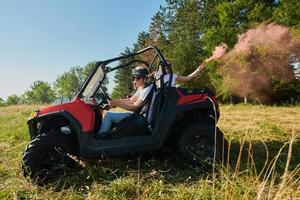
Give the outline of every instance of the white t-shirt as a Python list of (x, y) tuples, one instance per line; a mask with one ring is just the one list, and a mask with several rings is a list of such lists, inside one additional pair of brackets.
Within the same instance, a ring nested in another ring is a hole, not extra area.
[[(172, 75), (172, 81), (171, 79), (172, 83), (171, 81), (171, 87), (175, 87), (176, 83), (177, 76), (174, 72)], [(170, 75), (171, 74), (166, 74), (168, 75), (164, 75), (164, 83), (167, 83), (169, 81)]]
[(133, 96), (135, 96), (139, 99), (143, 101), (144, 101), (147, 96), (151, 90), (153, 86), (152, 84), (147, 87), (143, 88), (139, 87)]
[[(139, 99), (143, 101), (145, 101), (146, 98), (150, 92), (153, 86), (153, 84), (150, 85), (150, 86), (143, 88), (138, 88), (134, 95), (135, 96)], [(153, 107), (154, 101), (156, 94), (153, 94), (151, 101), (151, 105), (150, 103), (149, 107), (147, 120), (149, 124), (150, 123), (152, 116)], [(172, 78), (171, 87), (175, 87), (176, 84), (176, 80), (177, 76), (174, 72), (172, 75)], [(167, 83), (169, 81), (170, 75), (171, 74), (166, 74), (168, 75), (164, 75), (163, 79), (164, 83)], [(157, 87), (160, 87), (160, 81), (159, 79), (156, 83)], [(160, 76), (158, 72), (156, 75), (156, 78), (157, 80)]]
[[(145, 100), (153, 87), (153, 84), (150, 85), (144, 88), (138, 88), (134, 95), (134, 96), (139, 97), (137, 98), (143, 101), (145, 101)], [(152, 114), (152, 106), (153, 108), (152, 104), (154, 103), (152, 102), (150, 107), (147, 109), (149, 109), (148, 112), (148, 117), (147, 121), (150, 122)], [(153, 99), (151, 100), (153, 101)], [(153, 96), (154, 98), (154, 95)]]
[(146, 98), (150, 92), (153, 86), (153, 84), (150, 85), (142, 89), (139, 94), (138, 99), (143, 100), (141, 101), (145, 101)]
[[(173, 73), (172, 76), (172, 81), (171, 79), (172, 83), (171, 81), (171, 87), (175, 87), (176, 85), (177, 74)], [(159, 89), (160, 87), (160, 82), (159, 77), (160, 79), (161, 73), (159, 72), (157, 72), (155, 76), (156, 81), (157, 79), (156, 84)], [(163, 80), (165, 84), (166, 83), (169, 81), (170, 75), (171, 74), (167, 74), (163, 76)]]
[(144, 89), (140, 87), (136, 90), (136, 91), (133, 96), (139, 97), (141, 93), (141, 91)]

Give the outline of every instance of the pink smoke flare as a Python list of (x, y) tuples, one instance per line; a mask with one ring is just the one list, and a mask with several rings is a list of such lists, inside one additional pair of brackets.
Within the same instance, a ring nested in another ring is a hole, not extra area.
[(238, 35), (238, 41), (234, 48), (224, 56), (223, 63), (223, 67), (219, 68), (219, 72), (223, 77), (224, 82), (232, 93), (245, 99), (249, 98), (258, 100), (263, 103), (269, 103), (276, 100), (274, 90), (275, 92), (278, 83), (289, 83), (295, 80), (295, 76), (291, 59), (292, 55), (300, 56), (300, 33), (293, 29), (271, 23), (269, 24), (262, 24), (255, 27), (242, 34)]
[(225, 55), (227, 49), (227, 45), (223, 43), (215, 47), (215, 50), (213, 51), (213, 55), (207, 59), (206, 58), (205, 62), (209, 62), (209, 61), (217, 59), (223, 56), (224, 55)]

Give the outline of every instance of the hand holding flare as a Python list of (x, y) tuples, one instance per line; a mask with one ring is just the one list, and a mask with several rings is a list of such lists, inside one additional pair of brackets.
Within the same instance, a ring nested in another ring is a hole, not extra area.
[(228, 46), (224, 43), (223, 42), (221, 43), (217, 46), (215, 48), (213, 52), (212, 56), (206, 59), (200, 64), (199, 69), (199, 70), (203, 70), (204, 68), (205, 63), (206, 63), (213, 60), (217, 59), (223, 56), (226, 52), (228, 48)]

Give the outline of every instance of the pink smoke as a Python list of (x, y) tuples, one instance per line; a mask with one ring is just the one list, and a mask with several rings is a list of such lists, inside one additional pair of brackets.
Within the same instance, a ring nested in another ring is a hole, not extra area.
[(219, 58), (223, 56), (224, 55), (225, 55), (227, 49), (227, 45), (224, 43), (219, 44), (221, 45), (216, 46), (213, 52), (212, 56), (206, 59), (205, 62), (208, 62)]
[(271, 23), (266, 25), (261, 25), (253, 29), (248, 30), (245, 34), (238, 35), (238, 41), (234, 48), (236, 52), (240, 52), (249, 53), (250, 51), (252, 46), (265, 46), (275, 48), (279, 48), (283, 45), (282, 41), (289, 33), (289, 29), (285, 27), (277, 25)]
[(262, 102), (270, 102), (272, 99), (273, 91), (276, 84), (293, 80), (295, 77), (291, 66), (290, 57), (292, 54), (299, 53), (300, 41), (296, 36), (294, 31), (285, 27), (270, 23), (272, 24), (262, 24), (238, 36), (238, 42), (230, 52), (225, 55), (223, 61), (224, 67), (219, 70), (224, 79), (225, 84), (229, 86), (230, 90), (234, 93), (242, 97), (247, 98), (257, 99)]

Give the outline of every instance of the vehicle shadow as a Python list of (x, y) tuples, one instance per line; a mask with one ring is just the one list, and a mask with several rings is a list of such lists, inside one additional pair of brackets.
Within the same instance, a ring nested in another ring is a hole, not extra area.
[[(71, 187), (80, 190), (83, 188), (90, 188), (92, 184), (97, 183), (104, 185), (108, 185), (113, 181), (129, 177), (137, 180), (142, 178), (144, 182), (148, 180), (152, 181), (156, 179), (170, 184), (185, 183), (195, 181), (204, 178), (209, 178), (213, 176), (212, 172), (206, 172), (185, 164), (172, 152), (164, 151), (159, 152), (138, 154), (129, 155), (120, 157), (106, 158), (99, 160), (89, 160), (81, 161), (80, 166), (70, 170), (49, 185), (59, 191)], [(289, 144), (278, 141), (268, 141), (264, 142), (255, 141), (251, 142), (247, 141), (245, 143), (234, 140), (229, 143), (229, 161), (222, 167), (226, 173), (236, 174), (248, 172), (255, 175), (264, 174), (272, 169), (279, 175), (283, 174), (286, 166)], [(300, 141), (293, 143), (291, 161), (289, 166), (289, 170), (295, 169), (300, 163)], [(214, 169), (217, 175), (220, 168), (220, 164)], [(274, 168), (272, 167), (276, 159), (276, 164)]]

